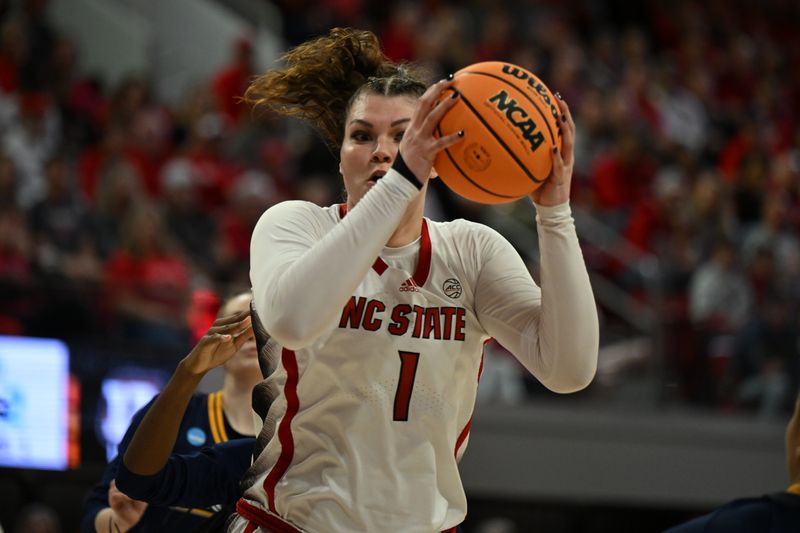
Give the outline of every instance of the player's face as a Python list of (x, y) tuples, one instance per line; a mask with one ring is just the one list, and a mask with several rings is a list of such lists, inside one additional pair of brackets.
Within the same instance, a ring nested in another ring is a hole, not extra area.
[[(239, 349), (230, 360), (225, 363), (225, 368), (227, 372), (251, 371), (258, 371), (258, 365), (256, 344), (252, 328), (248, 328), (246, 335), (248, 335), (248, 339)], [(244, 311), (249, 311), (252, 297), (248, 294), (241, 294), (226, 303), (225, 308), (221, 314), (224, 315), (229, 315)]]
[(340, 153), (340, 171), (343, 176), (349, 207), (355, 205), (366, 193), (391, 167), (397, 153), (400, 142), (414, 110), (417, 99), (409, 96), (386, 96), (371, 94), (364, 94), (353, 103), (346, 121), (344, 137)]

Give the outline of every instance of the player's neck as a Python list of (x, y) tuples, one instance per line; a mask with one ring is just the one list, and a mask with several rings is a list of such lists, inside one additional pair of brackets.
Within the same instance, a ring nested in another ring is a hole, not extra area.
[(245, 435), (254, 435), (253, 419), (252, 412), (252, 389), (259, 380), (251, 380), (244, 382), (231, 374), (226, 374), (223, 384), (223, 410), (230, 425), (239, 433)]
[(410, 203), (396, 229), (386, 244), (387, 247), (396, 248), (410, 244), (420, 237), (422, 224), (425, 196), (426, 191), (424, 189), (421, 194)]

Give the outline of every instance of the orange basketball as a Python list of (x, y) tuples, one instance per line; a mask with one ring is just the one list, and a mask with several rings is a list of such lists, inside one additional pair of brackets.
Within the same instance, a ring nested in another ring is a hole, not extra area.
[[(466, 198), (477, 202), (491, 204), (509, 202), (525, 196), (540, 186), (550, 173), (552, 164), (552, 145), (561, 150), (560, 112), (553, 94), (534, 74), (518, 66), (502, 62), (483, 62), (471, 65), (455, 73), (453, 89), (459, 93), (458, 101), (441, 120), (436, 132), (438, 136), (464, 130), (465, 136), (463, 141), (439, 153), (434, 163), (435, 170), (451, 190)], [(453, 93), (447, 90), (442, 98), (449, 98)]]

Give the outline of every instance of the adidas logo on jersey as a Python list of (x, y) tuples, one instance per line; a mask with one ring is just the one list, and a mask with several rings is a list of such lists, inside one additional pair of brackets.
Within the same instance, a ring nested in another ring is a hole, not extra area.
[(419, 288), (411, 277), (403, 282), (399, 288), (399, 292), (419, 292)]

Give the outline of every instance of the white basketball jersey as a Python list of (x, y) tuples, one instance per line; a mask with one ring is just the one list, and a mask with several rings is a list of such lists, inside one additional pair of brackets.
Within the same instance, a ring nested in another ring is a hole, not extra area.
[[(400, 249), (387, 250), (374, 264), (328, 330), (309, 346), (296, 350), (274, 350), (276, 370), (265, 380), (272, 402), (262, 435), (270, 440), (247, 476), (248, 489), (237, 510), (244, 517), (275, 530), (319, 532), (393, 531), (428, 533), (450, 529), (464, 521), (466, 501), (457, 466), (467, 442), (482, 360), (483, 344), (490, 338), (475, 316), (473, 291), (478, 273), (463, 259), (474, 245), (476, 224), (464, 221), (438, 223), (425, 220), (420, 241)], [(325, 208), (322, 223), (334, 227), (344, 214), (342, 207)]]

